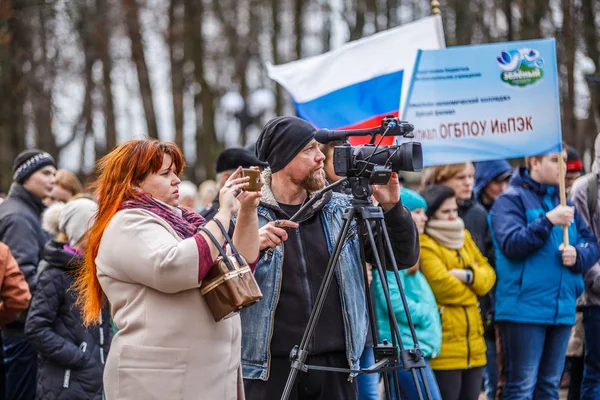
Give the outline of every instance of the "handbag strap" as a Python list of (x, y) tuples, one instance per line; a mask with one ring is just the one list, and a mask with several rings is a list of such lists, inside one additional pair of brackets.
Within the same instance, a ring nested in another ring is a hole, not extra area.
[(210, 231), (203, 227), (198, 228), (207, 235), (211, 240), (215, 246), (218, 250), (223, 259), (223, 260), (230, 271), (234, 271), (235, 267), (231, 264), (231, 261), (228, 257), (225, 251), (215, 237)]
[(239, 253), (235, 247), (228, 233), (225, 229), (220, 220), (213, 218), (213, 221), (217, 224), (220, 229), (222, 234), (225, 238), (231, 249), (234, 256), (238, 262), (240, 266), (246, 265), (246, 263), (241, 257)]

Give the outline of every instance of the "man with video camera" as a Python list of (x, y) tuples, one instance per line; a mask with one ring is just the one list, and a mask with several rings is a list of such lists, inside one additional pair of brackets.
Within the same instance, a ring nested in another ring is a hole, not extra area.
[[(315, 138), (315, 129), (306, 121), (293, 117), (277, 117), (266, 124), (256, 144), (256, 154), (261, 161), (267, 161), (271, 167), (263, 172), (264, 182), (261, 203), (258, 208), (261, 250), (255, 273), (264, 297), (259, 303), (241, 312), (243, 336), (242, 341), (242, 360), (246, 399), (277, 399), (282, 395), (290, 370), (289, 354), (293, 347), (300, 343), (321, 284), (337, 237), (343, 226), (343, 213), (351, 204), (351, 196), (330, 192), (297, 217), (296, 222), (288, 221), (311, 197), (313, 193), (325, 187), (326, 181), (323, 166), (324, 157)], [(358, 369), (367, 334), (368, 320), (360, 253), (359, 240), (356, 222), (346, 236), (333, 283), (329, 291), (312, 340), (309, 345), (307, 364), (329, 367)], [(373, 195), (383, 209), (385, 221), (397, 264), (400, 269), (409, 268), (417, 262), (419, 254), (418, 234), (410, 213), (400, 202), (398, 175), (393, 173), (387, 185), (373, 186)], [(349, 382), (347, 373), (311, 370), (298, 376), (289, 399), (357, 399), (356, 380)], [(366, 247), (366, 255), (369, 262), (372, 250)]]

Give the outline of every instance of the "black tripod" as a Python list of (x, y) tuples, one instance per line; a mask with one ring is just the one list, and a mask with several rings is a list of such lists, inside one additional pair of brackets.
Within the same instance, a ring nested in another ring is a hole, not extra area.
[[(396, 399), (400, 399), (399, 381), (395, 371), (401, 368), (411, 372), (419, 399), (424, 399), (417, 373), (419, 370), (427, 399), (432, 399), (425, 375), (425, 362), (423, 353), (420, 349), (408, 307), (391, 244), (386, 228), (382, 209), (370, 202), (371, 190), (368, 178), (358, 177), (349, 177), (341, 180), (327, 187), (311, 198), (291, 219), (292, 220), (317, 201), (328, 191), (349, 181), (352, 191), (352, 206), (345, 210), (343, 227), (337, 238), (328, 266), (300, 344), (294, 347), (290, 354), (291, 370), (281, 400), (287, 400), (291, 393), (298, 371), (318, 370), (350, 373), (349, 381), (358, 374), (366, 374), (383, 372), (386, 399), (392, 399), (391, 394), (393, 389)], [(354, 220), (357, 224), (360, 246), (360, 253), (369, 318), (369, 323), (374, 342), (375, 364), (366, 369), (356, 370), (307, 365), (305, 362), (308, 355), (307, 349), (313, 335), (335, 272), (346, 236)], [(372, 252), (374, 265), (381, 280), (389, 317), (392, 343), (379, 341), (373, 303), (367, 276), (365, 245), (362, 238), (367, 238)], [(391, 264), (389, 269), (393, 271), (399, 290), (414, 344), (409, 350), (404, 348), (390, 298), (386, 271), (386, 255)], [(394, 371), (392, 388), (387, 371)], [(397, 365), (400, 360), (402, 365)]]

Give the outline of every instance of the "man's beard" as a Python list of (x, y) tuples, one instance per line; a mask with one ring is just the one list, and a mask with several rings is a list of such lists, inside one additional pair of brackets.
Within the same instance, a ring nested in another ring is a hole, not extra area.
[(309, 192), (314, 192), (320, 190), (326, 186), (326, 179), (324, 170), (321, 168), (309, 174), (306, 178), (300, 180), (292, 179), (293, 183), (301, 187)]

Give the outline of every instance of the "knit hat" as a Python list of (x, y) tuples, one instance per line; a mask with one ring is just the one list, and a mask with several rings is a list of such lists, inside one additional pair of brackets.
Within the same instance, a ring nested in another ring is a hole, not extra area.
[(575, 148), (569, 145), (567, 148), (567, 153), (566, 172), (578, 172), (583, 171), (583, 166), (581, 158)]
[(295, 156), (314, 138), (316, 130), (311, 124), (306, 121), (296, 117), (284, 116), (286, 117), (277, 117), (267, 122), (260, 135), (256, 143), (256, 154), (259, 160), (268, 162), (272, 173), (275, 173), (281, 170), (292, 161)]
[(13, 181), (20, 184), (24, 183), (34, 172), (46, 166), (51, 165), (56, 168), (56, 164), (54, 159), (50, 154), (37, 149), (30, 149), (22, 152), (17, 156), (13, 163)]
[(59, 231), (65, 233), (68, 238), (70, 246), (73, 247), (79, 243), (93, 224), (95, 220), (95, 214), (98, 208), (97, 204), (93, 200), (86, 198), (80, 198), (69, 201), (64, 207), (59, 222)]
[(448, 186), (444, 185), (434, 184), (426, 187), (421, 193), (421, 195), (424, 199), (428, 207), (426, 213), (427, 217), (432, 217), (444, 201), (449, 198), (455, 197), (456, 195), (454, 190)]
[(417, 192), (407, 188), (402, 187), (400, 190), (400, 196), (402, 204), (407, 207), (409, 211), (413, 211), (420, 208), (424, 208), (427, 212), (427, 204), (424, 198)]
[(242, 148), (230, 148), (220, 153), (216, 160), (216, 172), (219, 173), (229, 170), (234, 170), (240, 167), (247, 168), (254, 166), (265, 168), (269, 165), (265, 162), (261, 161), (251, 152)]

